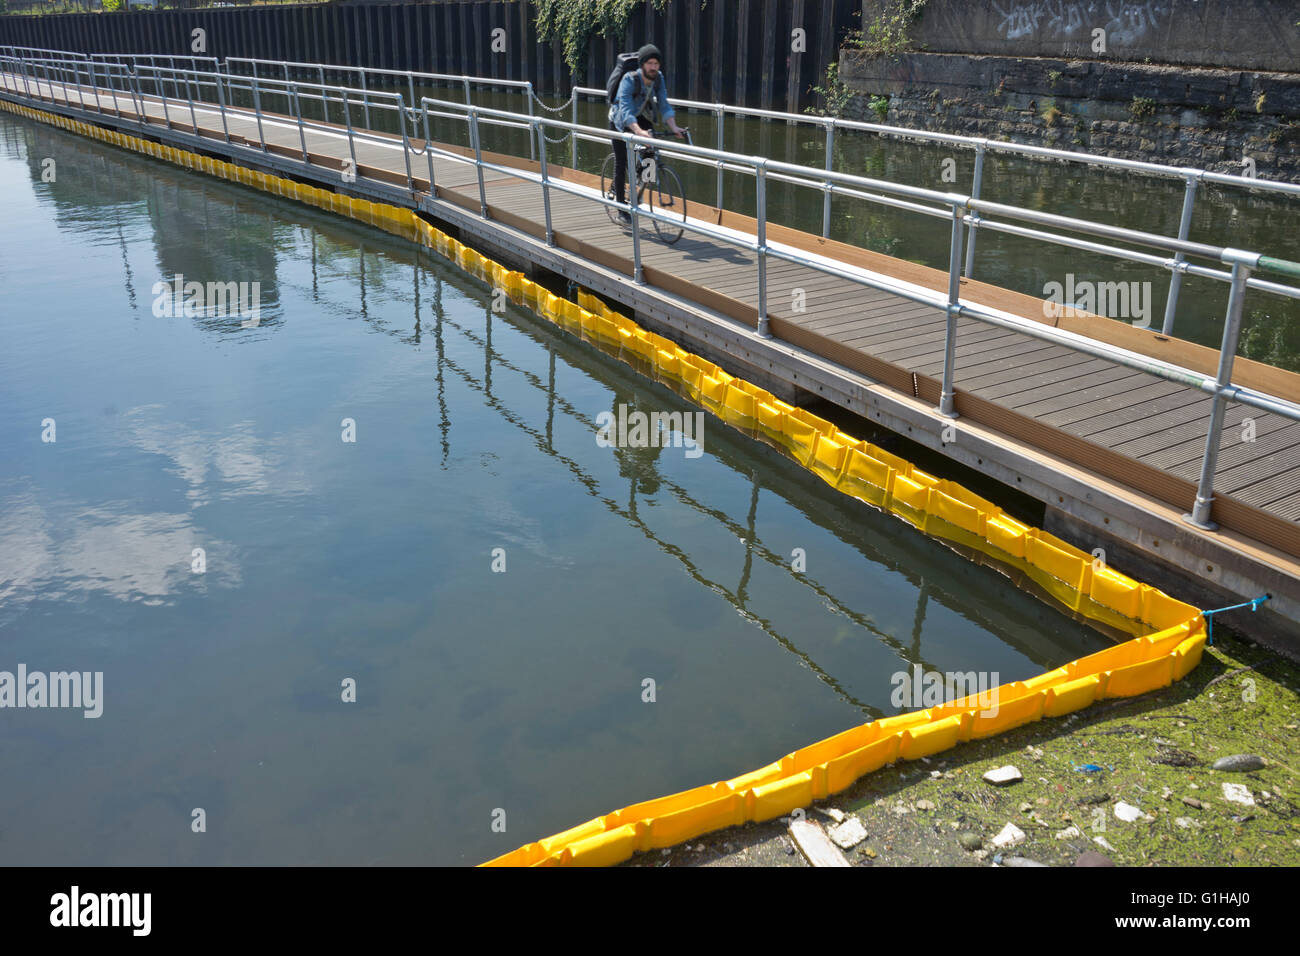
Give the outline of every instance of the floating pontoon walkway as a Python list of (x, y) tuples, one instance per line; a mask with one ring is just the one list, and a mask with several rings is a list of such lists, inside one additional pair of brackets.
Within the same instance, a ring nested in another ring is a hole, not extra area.
[[(601, 202), (597, 177), (547, 161), (544, 132), (597, 136), (601, 132), (524, 114), (425, 99), (415, 108), (400, 94), (291, 80), (259, 80), (216, 72), (0, 56), (0, 97), (381, 201), (420, 210), (508, 260), (564, 276), (636, 311), (640, 320), (789, 397), (821, 397), (1047, 502), (1048, 525), (1083, 545), (1086, 538), (1116, 554), (1152, 558), (1222, 594), (1274, 593), (1273, 608), (1284, 618), (1300, 618), (1300, 376), (1240, 358), (1224, 371), (1218, 351), (1096, 316), (1047, 320), (1041, 300), (957, 275), (964, 227), (995, 228), (995, 216), (1023, 234), (1051, 228), (1081, 248), (1107, 252), (1106, 239), (1154, 247), (1148, 261), (1178, 260), (1191, 274), (1211, 274), (1208, 266), (1186, 266), (1198, 256), (1227, 267), (1216, 275), (1234, 283), (1227, 325), (1239, 320), (1246, 291), (1285, 288), (1266, 272), (1288, 276), (1291, 262), (1139, 233), (1039, 213), (663, 141), (683, 159), (750, 167), (757, 179), (780, 178), (906, 208), (951, 206), (953, 270), (940, 271), (766, 222), (760, 200), (758, 219), (689, 199), (690, 227), (675, 245), (658, 242), (643, 210), (636, 231), (614, 225)], [(460, 119), (475, 143), (480, 125), (519, 126), (528, 132), (536, 160), (412, 138), (432, 117)], [(406, 132), (388, 133), (357, 127), (356, 120), (384, 106)], [(302, 118), (300, 104), (312, 98), (345, 124)], [(273, 93), (293, 114), (268, 112), (263, 103)], [(234, 91), (251, 92), (255, 107), (232, 106)], [(794, 312), (797, 288), (807, 308)]]

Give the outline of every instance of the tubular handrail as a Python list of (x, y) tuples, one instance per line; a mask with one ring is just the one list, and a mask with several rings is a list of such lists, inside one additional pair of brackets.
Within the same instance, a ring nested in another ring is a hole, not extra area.
[[(416, 151), (399, 121), (408, 188), (414, 193), (410, 154), (427, 156), (431, 189), (434, 156), (477, 168), (480, 217), (489, 217), (484, 170), (535, 183), (543, 190), (547, 243), (554, 244), (549, 191), (557, 190), (631, 212), (634, 278), (642, 284), (639, 219), (643, 216), (755, 252), (759, 272), (757, 334), (768, 338), (766, 259), (771, 256), (939, 309), (946, 314), (945, 358), (938, 414), (954, 418), (955, 349), (958, 317), (981, 321), (1187, 386), (1213, 397), (1195, 504), (1186, 520), (1199, 527), (1212, 527), (1213, 480), (1227, 402), (1237, 402), (1300, 421), (1300, 403), (1231, 383), (1231, 375), (1241, 329), (1243, 302), (1253, 270), (1300, 278), (1300, 263), (1241, 249), (1187, 241), (1185, 221), (1177, 238), (984, 200), (973, 195), (945, 192), (628, 133), (618, 133), (532, 114), (525, 114), (423, 96), (408, 109), (401, 94), (317, 82), (249, 76), (262, 150), (266, 150), (259, 84), (280, 90), (292, 104), (303, 147), (303, 163), (310, 165), (304, 131), (309, 128), (337, 135), (339, 128), (304, 118), (297, 106), (304, 90), (318, 90), (323, 102), (335, 93), (345, 107), (346, 130), (355, 168), (354, 136), (394, 143), (391, 136), (352, 126), (348, 97), (360, 95), (364, 103), (394, 109), (414, 125), (423, 119), (426, 145)], [(959, 298), (963, 229), (978, 225), (1070, 245), (1098, 253), (1170, 268), (1178, 279), (1184, 272), (1230, 282), (1231, 287), (1217, 374), (1213, 376)], [(766, 180), (770, 178), (824, 192), (827, 202), (833, 192), (952, 219), (947, 295), (766, 240)], [(550, 174), (546, 160), (546, 128), (568, 131), (572, 139), (621, 140), (629, 153), (629, 169), (636, 169), (636, 149), (646, 147), (696, 162), (754, 175), (757, 207), (755, 235), (696, 220), (672, 219), (632, 200), (622, 203)], [(162, 79), (183, 80), (192, 118), (196, 113), (190, 87), (215, 86), (219, 99), (232, 76), (226, 72), (104, 63), (104, 78), (111, 83), (113, 74), (134, 79), (133, 97), (138, 97), (141, 74), (152, 74), (170, 128)], [(480, 122), (530, 127), (530, 150), (541, 150), (538, 172), (484, 159), (479, 132)], [(54, 99), (50, 72), (59, 73), (65, 104), (73, 107), (67, 76), (71, 72), (81, 109), (87, 109), (81, 71), (90, 61), (0, 56), (0, 62), (14, 64), (25, 84), (40, 69)], [(466, 122), (473, 151), (472, 158), (434, 145), (427, 134), (430, 114)], [(1172, 259), (1048, 232), (1047, 227), (1174, 253)], [(1187, 256), (1218, 261), (1231, 267), (1230, 274), (1185, 262)], [(97, 70), (87, 69), (95, 109), (101, 110)], [(1258, 287), (1288, 295), (1300, 290), (1264, 282)], [(991, 220), (994, 216), (1044, 228), (1034, 229)], [(224, 126), (229, 109), (223, 101), (219, 104)], [(192, 135), (203, 139), (195, 119)]]
[[(650, 137), (607, 131), (540, 116), (533, 121), (553, 128), (574, 130), (607, 141), (616, 136), (640, 146), (651, 146), (663, 152), (714, 162), (721, 160), (739, 169), (754, 170), (759, 160), (768, 174), (786, 173), (791, 183), (822, 189), (823, 183), (861, 186), (912, 199), (930, 201), (946, 207), (956, 203), (968, 209), (1115, 239), (1230, 263), (1240, 256), (1250, 257), (1252, 267), (1284, 274), (1293, 266), (1300, 270), (1300, 265), (1283, 260), (1221, 246), (1194, 242), (1015, 206), (976, 199), (969, 196), (810, 167)], [(520, 118), (518, 114), (486, 107), (475, 107), (475, 112), (481, 116)], [(461, 104), (424, 97), (421, 102), (447, 109), (467, 109)]]
[[(988, 149), (1093, 165), (1138, 171), (1180, 179), (1191, 177), (1223, 184), (1285, 193), (1300, 197), (1300, 184), (1296, 184), (1218, 173), (1202, 169), (1128, 159), (956, 134), (908, 128), (848, 119), (795, 113), (670, 97), (668, 102), (676, 107), (713, 112), (721, 109), (726, 114), (890, 135), (905, 138), (924, 140), (969, 148), (983, 147)], [(606, 90), (589, 87), (574, 87), (573, 92), (580, 95), (606, 97)]]
[[(654, 138), (617, 134), (626, 141), (638, 146), (651, 146), (668, 153), (713, 164), (721, 161), (738, 170), (756, 171), (759, 161), (768, 176), (811, 188), (834, 190), (836, 186), (863, 187), (895, 196), (934, 203), (934, 207), (920, 211), (943, 214), (940, 209), (957, 204), (967, 210), (1104, 237), (1231, 264), (1240, 255), (1250, 260), (1251, 268), (1285, 274), (1300, 274), (1300, 264), (1264, 255), (1205, 243), (1200, 243), (975, 198), (970, 196), (899, 183)], [(422, 97), (420, 104), (440, 107), (445, 117), (469, 110), (477, 118), (485, 117), (512, 121), (517, 125), (539, 125), (581, 133), (596, 139), (609, 139), (604, 130), (545, 117), (528, 117), (511, 111)], [(401, 102), (400, 94), (303, 80), (285, 80), (274, 77), (256, 78), (260, 84), (289, 91), (304, 88)], [(137, 77), (142, 71), (161, 77), (172, 74), (196, 79), (213, 78), (208, 85), (219, 83), (221, 74), (179, 68), (144, 66), (135, 69)], [(1101, 247), (1097, 251), (1113, 254), (1120, 251)]]
[(431, 79), (461, 83), (467, 80), (476, 85), (497, 86), (532, 90), (532, 81), (513, 80), (501, 78), (481, 77), (465, 74), (446, 74), (418, 71), (407, 71), (379, 68), (293, 61), (284, 61), (243, 57), (226, 57), (223, 62), (228, 72), (230, 64), (260, 64), (297, 69), (323, 69), (327, 72), (351, 72)]

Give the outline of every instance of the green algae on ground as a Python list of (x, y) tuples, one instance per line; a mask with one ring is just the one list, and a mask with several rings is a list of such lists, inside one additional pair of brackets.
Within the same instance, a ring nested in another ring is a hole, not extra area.
[[(1300, 788), (1293, 745), (1300, 727), (1300, 667), (1267, 650), (1237, 639), (1225, 625), (1215, 625), (1216, 645), (1207, 648), (1199, 668), (1173, 686), (1134, 698), (1106, 701), (1065, 717), (1032, 723), (991, 739), (964, 744), (923, 761), (902, 762), (876, 772), (817, 806), (855, 814), (868, 831), (866, 840), (845, 852), (850, 861), (862, 865), (989, 865), (999, 852), (1050, 865), (1070, 865), (1086, 850), (1098, 851), (1118, 865), (1300, 865)], [(768, 866), (791, 858), (778, 848), (787, 837), (785, 823), (773, 821), (709, 834), (671, 852), (637, 855), (627, 865), (744, 865), (727, 846), (746, 845), (746, 856)], [(1267, 762), (1263, 769), (1244, 773), (1212, 771), (1213, 761), (1232, 754), (1257, 754)], [(1023, 782), (997, 788), (981, 780), (985, 771), (1012, 763), (1023, 773)], [(1009, 822), (1025, 833), (1024, 842), (1000, 852), (989, 843)], [(1225, 800), (1223, 783), (1245, 785), (1256, 804), (1247, 806)], [(1118, 801), (1140, 808), (1146, 816), (1130, 824), (1113, 813)], [(978, 853), (962, 849), (959, 834), (975, 832), (984, 842)], [(756, 853), (764, 841), (772, 841), (775, 853)], [(1088, 764), (1102, 769), (1085, 773)]]

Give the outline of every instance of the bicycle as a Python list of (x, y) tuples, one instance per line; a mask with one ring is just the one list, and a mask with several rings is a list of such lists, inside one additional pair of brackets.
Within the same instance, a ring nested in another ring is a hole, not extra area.
[[(685, 222), (687, 213), (687, 203), (679, 178), (652, 146), (637, 147), (637, 209), (645, 207), (660, 215)], [(650, 219), (660, 240), (672, 245), (681, 238), (685, 228), (656, 219)], [(612, 151), (606, 158), (601, 175), (601, 193), (608, 200), (616, 200), (612, 187), (615, 165), (615, 155)], [(626, 225), (618, 216), (627, 210), (615, 205), (604, 205), (606, 212), (614, 226)], [(689, 131), (683, 128), (686, 144), (693, 145)], [(665, 138), (668, 134), (656, 130), (653, 134), (655, 138)]]

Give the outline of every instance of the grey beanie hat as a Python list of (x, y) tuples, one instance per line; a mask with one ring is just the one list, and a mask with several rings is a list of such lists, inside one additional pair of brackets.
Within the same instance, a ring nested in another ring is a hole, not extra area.
[(649, 59), (653, 58), (659, 60), (662, 67), (663, 58), (659, 49), (654, 44), (647, 44), (638, 50), (637, 56), (638, 58), (638, 66), (642, 65)]

